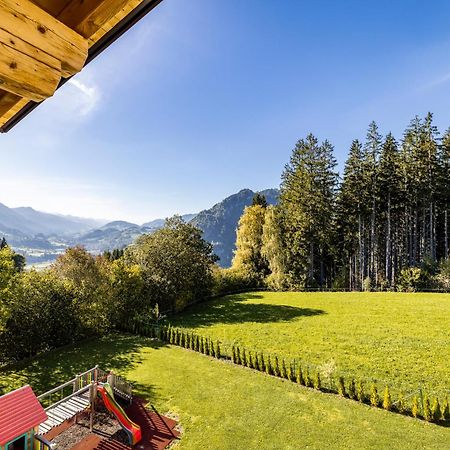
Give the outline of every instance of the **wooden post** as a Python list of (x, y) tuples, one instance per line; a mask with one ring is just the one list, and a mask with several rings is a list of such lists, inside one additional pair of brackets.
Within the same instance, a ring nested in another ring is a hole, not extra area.
[(114, 389), (115, 383), (115, 375), (113, 371), (112, 370), (108, 376), (107, 377), (107, 381), (109, 385), (110, 383), (111, 388)]
[(93, 380), (91, 383), (89, 393), (90, 391), (90, 430), (92, 433), (93, 429), (93, 426), (95, 411), (96, 389), (96, 384)]
[(97, 364), (94, 368), (94, 380), (97, 384), (98, 380), (98, 370), (99, 366)]
[(78, 375), (80, 374), (76, 375), (73, 387), (73, 393), (74, 393), (79, 389), (80, 379), (80, 375)]

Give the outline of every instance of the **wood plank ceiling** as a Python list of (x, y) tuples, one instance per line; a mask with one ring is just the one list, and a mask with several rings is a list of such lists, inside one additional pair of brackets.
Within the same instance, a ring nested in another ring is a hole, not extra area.
[(106, 37), (131, 17), (133, 12), (139, 8), (143, 8), (143, 3), (150, 10), (163, 0), (0, 0), (0, 130), (22, 112), (29, 103), (41, 102), (52, 95), (63, 80), (72, 76), (81, 70), (85, 64), (90, 50), (97, 44), (106, 41)]

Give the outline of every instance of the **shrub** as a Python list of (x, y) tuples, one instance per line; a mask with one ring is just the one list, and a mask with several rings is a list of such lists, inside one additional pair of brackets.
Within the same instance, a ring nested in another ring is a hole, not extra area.
[(200, 353), (204, 354), (205, 352), (205, 347), (204, 338), (202, 337), (200, 337), (199, 345), (199, 349)]
[(247, 367), (251, 368), (252, 369), (254, 368), (253, 359), (252, 353), (249, 350), (247, 361)]
[(373, 383), (371, 388), (371, 392), (370, 401), (371, 405), (375, 407), (378, 407), (380, 402), (378, 392), (377, 387), (375, 383)]
[(357, 399), (356, 385), (354, 379), (351, 379), (349, 383), (348, 384), (348, 388), (347, 390), (349, 398), (353, 399)]
[(236, 349), (236, 364), (241, 365), (242, 363), (241, 357), (240, 354), (240, 349), (238, 346)]
[(396, 410), (400, 413), (404, 414), (407, 410), (404, 394), (403, 392), (400, 392), (396, 406)]
[(247, 358), (246, 351), (245, 347), (242, 351), (241, 358), (241, 363), (243, 366), (247, 366)]
[(216, 343), (215, 353), (215, 357), (218, 359), (222, 358), (221, 357), (221, 354), (220, 343), (218, 340)]
[(264, 372), (265, 370), (266, 372), (266, 365), (264, 357), (264, 355), (261, 351), (260, 357), (260, 361), (259, 365), (260, 367), (260, 371)]
[(317, 371), (315, 375), (314, 382), (313, 384), (315, 389), (317, 390), (321, 390), (321, 380), (319, 371)]
[(236, 362), (236, 351), (234, 346), (233, 344), (231, 351), (231, 360), (234, 365)]
[(268, 375), (272, 375), (274, 374), (271, 361), (270, 354), (267, 359), (266, 366), (266, 372)]
[(418, 418), (420, 413), (419, 401), (418, 400), (417, 396), (414, 396), (413, 398), (411, 412), (414, 418)]
[(383, 400), (383, 408), (386, 410), (390, 411), (392, 408), (392, 400), (388, 385), (385, 388)]
[(194, 350), (198, 352), (200, 351), (200, 340), (198, 335), (195, 336)]
[(363, 403), (366, 399), (363, 382), (359, 381), (357, 387), (357, 397), (358, 401)]
[(401, 271), (397, 279), (397, 285), (399, 290), (407, 292), (414, 292), (418, 290), (425, 282), (425, 275), (422, 270), (418, 267), (409, 267), (401, 270)]
[(373, 290), (373, 286), (371, 278), (368, 275), (363, 281), (363, 286), (362, 284), (363, 291), (369, 292)]
[(300, 365), (299, 365), (296, 372), (296, 382), (301, 385), (305, 385), (305, 382), (302, 369)]
[(426, 421), (431, 421), (432, 419), (432, 414), (431, 410), (430, 403), (429, 399), (427, 395), (424, 396), (423, 405), (423, 416)]
[(307, 387), (310, 387), (312, 384), (310, 377), (309, 370), (310, 369), (306, 368), (303, 374), (304, 381), (304, 385)]
[(293, 382), (295, 381), (295, 372), (294, 365), (292, 362), (288, 367), (288, 379)]
[(281, 373), (279, 365), (278, 357), (276, 356), (275, 356), (273, 368), (273, 374), (278, 377), (279, 377)]
[(448, 398), (446, 397), (443, 404), (442, 409), (442, 417), (445, 422), (450, 422), (450, 408)]
[(338, 384), (337, 389), (338, 387), (338, 394), (344, 397), (346, 396), (345, 382), (344, 378), (345, 377), (339, 376), (338, 380)]
[(441, 413), (441, 407), (438, 398), (435, 398), (431, 408), (431, 414), (434, 422), (438, 423), (441, 419), (442, 414)]
[(284, 358), (282, 361), (281, 371), (280, 376), (285, 379), (288, 379), (288, 372), (286, 366)]
[(256, 351), (254, 358), (254, 368), (259, 371), (261, 370), (260, 367), (260, 361), (258, 353)]

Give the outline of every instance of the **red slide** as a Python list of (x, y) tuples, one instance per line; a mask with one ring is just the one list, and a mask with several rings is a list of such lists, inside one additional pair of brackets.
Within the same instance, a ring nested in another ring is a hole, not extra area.
[(142, 434), (140, 426), (139, 426), (130, 420), (122, 408), (115, 400), (113, 391), (111, 387), (107, 382), (103, 384), (98, 384), (97, 389), (101, 396), (106, 408), (114, 415), (121, 425), (124, 430), (128, 435), (131, 445), (135, 445), (136, 443), (140, 442), (142, 438)]

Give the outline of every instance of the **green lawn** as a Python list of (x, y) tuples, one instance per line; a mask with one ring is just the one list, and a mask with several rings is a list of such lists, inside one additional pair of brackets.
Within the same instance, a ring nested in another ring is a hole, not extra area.
[(170, 411), (178, 414), (185, 431), (179, 447), (185, 449), (295, 449), (300, 448), (323, 449), (443, 449), (449, 447), (450, 429), (376, 409), (348, 400), (315, 391), (247, 369), (212, 359), (181, 348), (161, 345), (149, 339), (116, 335), (100, 340), (87, 342), (74, 347), (56, 351), (11, 369), (0, 371), (0, 393), (29, 382), (38, 393), (98, 363), (102, 368), (115, 370), (134, 382), (138, 393), (146, 397), (162, 412)]
[(450, 294), (410, 293), (291, 293), (256, 292), (224, 297), (197, 305), (171, 321), (172, 325), (193, 329), (199, 334), (221, 340), (228, 343), (235, 342), (250, 349), (261, 350), (288, 358), (297, 358), (313, 366), (336, 365), (336, 371), (360, 379), (375, 379), (384, 384), (409, 392), (422, 386), (441, 395), (450, 388)]

